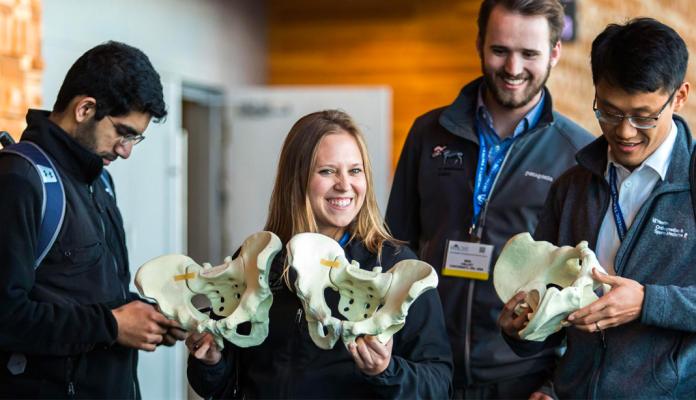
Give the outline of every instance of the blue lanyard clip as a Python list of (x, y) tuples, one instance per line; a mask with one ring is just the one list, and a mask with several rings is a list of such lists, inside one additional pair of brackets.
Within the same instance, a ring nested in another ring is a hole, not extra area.
[(476, 225), (477, 224), (472, 224), (469, 229), (468, 233), (470, 238), (470, 241), (474, 243), (480, 243), (481, 241), (482, 231), (481, 227)]

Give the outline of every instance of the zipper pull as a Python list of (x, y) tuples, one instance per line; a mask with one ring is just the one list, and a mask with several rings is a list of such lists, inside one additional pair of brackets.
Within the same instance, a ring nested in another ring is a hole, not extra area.
[(104, 211), (101, 205), (97, 202), (95, 194), (93, 185), (89, 183), (88, 187), (92, 200), (97, 210), (101, 215)]
[(301, 318), (303, 313), (303, 309), (301, 308), (300, 307), (297, 311), (296, 316), (296, 323), (299, 324), (301, 323)]
[(75, 394), (75, 390), (73, 378), (74, 376), (74, 362), (72, 357), (68, 357), (66, 361), (66, 377), (68, 382), (67, 387), (67, 394), (70, 398), (74, 398)]

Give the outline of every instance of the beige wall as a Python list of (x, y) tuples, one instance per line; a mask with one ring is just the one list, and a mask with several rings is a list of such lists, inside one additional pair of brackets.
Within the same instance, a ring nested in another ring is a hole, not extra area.
[[(463, 84), (478, 76), (481, 70), (475, 48), (476, 20), (480, 0), (353, 0), (349, 2), (330, 2), (322, 0), (269, 0), (268, 49), (268, 83), (273, 84), (386, 84), (393, 88), (393, 159), (395, 164), (410, 125), (417, 116), (431, 109), (451, 102)], [(593, 91), (589, 66), (589, 52), (592, 39), (609, 23), (637, 16), (653, 16), (672, 26), (683, 36), (690, 48), (696, 49), (696, 32), (689, 21), (696, 21), (696, 10), (693, 0), (578, 0), (578, 36), (576, 42), (564, 44), (562, 60), (554, 71), (549, 82), (557, 109), (579, 122), (592, 132), (598, 134), (598, 127), (591, 110)], [(696, 97), (681, 113), (696, 128)], [(687, 79), (695, 83), (693, 61)]]

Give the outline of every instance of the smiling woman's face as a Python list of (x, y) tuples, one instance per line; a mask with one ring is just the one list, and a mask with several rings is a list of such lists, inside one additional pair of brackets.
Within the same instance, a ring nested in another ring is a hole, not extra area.
[(350, 223), (354, 220), (364, 203), (367, 185), (362, 156), (358, 145), (354, 137), (344, 130), (324, 136), (317, 147), (316, 158), (309, 182), (308, 191), (308, 198), (318, 226), (319, 232), (338, 240), (343, 234)]

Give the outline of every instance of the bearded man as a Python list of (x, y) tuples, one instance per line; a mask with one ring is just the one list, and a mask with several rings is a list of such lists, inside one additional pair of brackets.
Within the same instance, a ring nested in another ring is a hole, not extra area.
[(574, 154), (593, 139), (587, 131), (553, 110), (552, 98), (544, 83), (561, 56), (560, 34), (563, 28), (563, 7), (557, 0), (484, 0), (479, 11), (477, 45), (483, 76), (466, 85), (451, 105), (433, 110), (416, 119), (406, 141), (396, 170), (386, 216), (388, 225), (395, 237), (407, 241), (423, 260), (438, 268), (440, 273), (439, 288), (455, 362), (454, 379), (455, 398), (542, 398), (553, 393), (546, 385), (557, 356), (552, 348), (524, 359), (512, 352), (503, 340), (496, 323), (503, 305), (495, 293), (491, 269), (504, 243), (515, 234), (526, 231), (533, 232), (552, 182), (575, 163)]
[[(0, 398), (140, 398), (137, 370), (138, 350), (153, 351), (159, 343), (170, 344), (185, 337), (175, 321), (170, 320), (129, 290), (130, 275), (124, 230), (111, 179), (104, 167), (119, 158), (128, 159), (135, 145), (144, 139), (143, 135), (151, 120), (160, 121), (167, 114), (159, 75), (143, 52), (123, 43), (109, 42), (90, 49), (75, 62), (66, 75), (52, 111), (28, 110), (26, 129), (18, 146), (43, 153), (45, 165), (30, 163), (31, 157), (11, 146), (0, 153), (0, 305)], [(64, 213), (50, 243), (43, 247), (48, 210), (55, 208), (57, 197), (63, 197)], [(48, 196), (47, 185), (61, 184), (61, 196)]]

